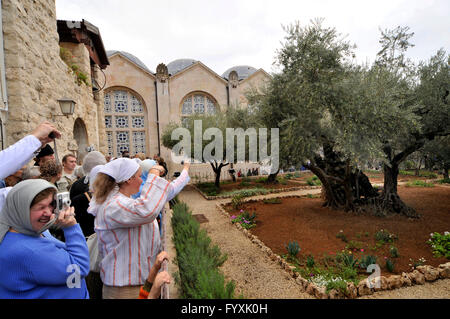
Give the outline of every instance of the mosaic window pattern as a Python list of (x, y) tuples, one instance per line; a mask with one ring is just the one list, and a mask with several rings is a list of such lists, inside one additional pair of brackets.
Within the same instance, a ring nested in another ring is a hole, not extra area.
[(204, 99), (205, 101), (205, 96), (201, 95), (194, 95), (194, 112), (197, 114), (204, 114), (205, 112), (205, 104)]
[(135, 96), (131, 96), (131, 112), (134, 113), (143, 113), (143, 108), (142, 104)]
[(112, 128), (112, 116), (105, 116), (105, 127), (108, 128)]
[(133, 131), (133, 144), (135, 148), (135, 152), (138, 153), (140, 152), (145, 153), (145, 132), (141, 131)]
[(132, 93), (126, 90), (115, 90), (105, 93), (104, 103), (105, 117), (105, 124), (107, 137), (108, 155), (116, 157), (120, 157), (122, 152), (126, 150), (129, 151), (131, 156), (140, 152), (146, 153), (146, 128), (144, 108), (142, 101)]
[(145, 121), (144, 116), (133, 116), (132, 119), (132, 128), (145, 128)]
[(129, 127), (128, 122), (128, 116), (116, 116), (115, 119), (115, 124), (116, 128), (127, 128)]
[(110, 132), (110, 131), (106, 133), (107, 135), (108, 154), (109, 156), (113, 156), (114, 155), (113, 146), (113, 132)]
[(182, 123), (184, 126), (186, 122), (185, 117), (194, 114), (192, 113), (199, 114), (216, 114), (216, 105), (212, 98), (205, 94), (195, 93), (190, 95), (184, 100), (181, 109)]
[(104, 95), (104, 112), (107, 113), (111, 113), (111, 97), (109, 93), (108, 93)]
[(129, 132), (127, 131), (117, 131), (116, 134), (116, 140), (117, 150), (117, 154), (121, 154), (124, 151), (130, 151), (129, 148), (130, 144), (129, 137)]
[(125, 91), (115, 91), (114, 94), (114, 108), (115, 112), (123, 113), (127, 113), (128, 111), (128, 93)]

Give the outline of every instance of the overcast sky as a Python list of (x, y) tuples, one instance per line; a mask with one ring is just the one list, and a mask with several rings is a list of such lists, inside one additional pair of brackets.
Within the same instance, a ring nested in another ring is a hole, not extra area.
[(272, 64), (277, 50), (285, 35), (282, 26), (298, 21), (304, 26), (312, 19), (318, 17), (325, 18), (324, 26), (334, 27), (352, 43), (357, 45), (356, 54), (358, 61), (367, 61), (372, 62), (379, 48), (379, 29), (392, 29), (398, 26), (409, 26), (411, 31), (415, 33), (412, 41), (416, 46), (409, 51), (408, 56), (417, 61), (429, 59), (440, 47), (450, 52), (450, 0), (317, 0), (158, 0), (56, 0), (57, 19), (78, 21), (85, 19), (99, 28), (106, 50), (115, 50), (126, 51), (138, 57), (150, 70), (155, 71), (158, 63), (167, 63), (180, 58), (191, 58), (200, 61), (220, 75), (232, 66), (247, 65), (264, 69), (268, 72), (276, 71)]

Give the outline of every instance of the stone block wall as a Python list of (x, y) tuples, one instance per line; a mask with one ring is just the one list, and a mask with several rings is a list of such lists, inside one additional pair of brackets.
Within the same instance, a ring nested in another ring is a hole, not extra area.
[[(84, 84), (77, 84), (75, 75), (71, 72), (68, 66), (60, 57), (60, 47), (57, 29), (55, 0), (7, 0), (2, 2), (2, 9), (5, 55), (6, 77), (9, 106), (8, 118), (5, 126), (6, 134), (6, 146), (12, 144), (27, 134), (42, 121), (47, 120), (53, 122), (62, 134), (62, 138), (56, 141), (60, 158), (72, 148), (75, 138), (73, 133), (75, 120), (80, 118), (85, 126), (89, 145), (94, 145), (98, 151), (106, 151), (100, 147), (100, 140), (105, 140), (104, 130), (99, 133), (99, 121), (98, 117), (99, 107), (103, 107), (102, 93), (95, 98), (91, 87)], [(89, 64), (89, 54), (84, 44), (63, 45), (70, 50), (78, 64), (90, 74)], [(70, 98), (76, 102), (74, 115), (64, 116), (54, 116), (62, 114), (57, 100), (63, 98)]]

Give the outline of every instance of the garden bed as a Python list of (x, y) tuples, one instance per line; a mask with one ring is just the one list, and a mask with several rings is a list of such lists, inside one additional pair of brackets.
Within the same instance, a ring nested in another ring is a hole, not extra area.
[[(324, 267), (326, 261), (332, 260), (339, 254), (353, 255), (358, 260), (367, 255), (377, 256), (376, 262), (381, 268), (381, 277), (400, 277), (407, 273), (418, 272), (413, 268), (424, 270), (419, 265), (424, 264), (437, 267), (450, 261), (443, 257), (434, 257), (430, 246), (427, 242), (430, 238), (431, 233), (437, 232), (442, 234), (450, 229), (450, 189), (446, 187), (420, 188), (399, 186), (399, 193), (403, 200), (409, 205), (413, 207), (423, 216), (419, 219), (411, 219), (401, 216), (392, 216), (384, 218), (332, 210), (322, 207), (322, 200), (318, 198), (312, 198), (293, 196), (281, 198), (280, 204), (249, 200), (245, 202), (239, 209), (234, 209), (229, 205), (224, 206), (229, 216), (239, 215), (240, 209), (256, 215), (256, 226), (245, 232), (257, 238), (274, 253), (284, 257), (288, 256), (286, 247), (289, 242), (298, 242), (301, 249), (297, 257), (298, 263), (291, 262), (289, 269), (305, 277), (305, 272), (308, 256), (313, 257), (316, 267)], [(393, 234), (392, 241), (386, 236), (386, 242), (377, 241), (375, 237), (382, 229), (385, 234)], [(369, 275), (362, 268), (354, 280), (356, 287), (360, 279)], [(388, 271), (386, 265), (387, 258), (394, 262), (394, 270)], [(392, 247), (395, 247), (396, 254), (392, 254)]]
[(282, 176), (278, 178), (279, 182), (275, 184), (268, 184), (263, 181), (267, 179), (267, 177), (240, 178), (235, 182), (228, 181), (226, 182), (221, 182), (220, 190), (217, 190), (212, 182), (205, 183), (191, 184), (206, 200), (211, 200), (223, 198), (229, 198), (239, 194), (243, 197), (265, 194), (299, 190), (320, 188), (320, 183), (315, 180), (310, 183), (292, 180), (286, 178)]

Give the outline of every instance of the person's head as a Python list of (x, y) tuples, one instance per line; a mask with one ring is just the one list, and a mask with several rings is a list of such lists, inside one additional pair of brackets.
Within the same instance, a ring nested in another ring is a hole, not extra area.
[(129, 151), (126, 150), (122, 152), (122, 157), (125, 158), (129, 158), (130, 156), (129, 155)]
[(155, 165), (157, 165), (157, 162), (154, 160), (146, 159), (139, 163), (143, 173), (148, 173), (149, 169)]
[(138, 158), (142, 161), (144, 161), (146, 158), (145, 154), (141, 152), (142, 153), (137, 153), (135, 156), (135, 158)]
[(77, 159), (75, 155), (71, 154), (68, 154), (64, 156), (62, 160), (62, 164), (65, 171), (69, 172), (73, 172), (77, 164)]
[(15, 185), (23, 179), (23, 172), (27, 167), (28, 166), (23, 166), (23, 167), (13, 174), (5, 178), (5, 180), (6, 186), (7, 186), (11, 187)]
[(103, 203), (114, 188), (118, 186), (119, 190), (124, 193), (130, 195), (138, 192), (142, 181), (141, 177), (142, 170), (139, 165), (134, 160), (126, 158), (119, 158), (102, 166), (95, 179), (93, 187), (94, 189), (94, 196), (97, 203)]
[(28, 167), (24, 169), (22, 176), (22, 180), (34, 179), (39, 178), (40, 174), (40, 167), (36, 166), (31, 166), (33, 167)]
[(51, 226), (47, 223), (53, 219), (54, 203), (54, 196), (57, 191), (56, 187), (45, 180), (39, 179), (32, 179), (23, 181), (14, 186), (7, 195), (4, 207), (0, 214), (0, 243), (7, 231), (11, 228), (23, 234), (33, 236), (38, 236)]
[(61, 178), (62, 174), (62, 166), (59, 164), (54, 160), (49, 160), (41, 164), (39, 169), (41, 174), (40, 177), (41, 178), (49, 182), (54, 183)]
[(43, 163), (49, 160), (53, 160), (55, 159), (54, 154), (54, 152), (51, 146), (47, 144), (45, 146), (41, 148), (40, 152), (36, 155), (35, 161), (35, 165), (39, 166)]
[(96, 151), (91, 151), (93, 152), (90, 152), (84, 157), (82, 166), (84, 174), (89, 175), (92, 169), (93, 168), (98, 165), (103, 165), (107, 163), (107, 161), (104, 155), (100, 152)]

